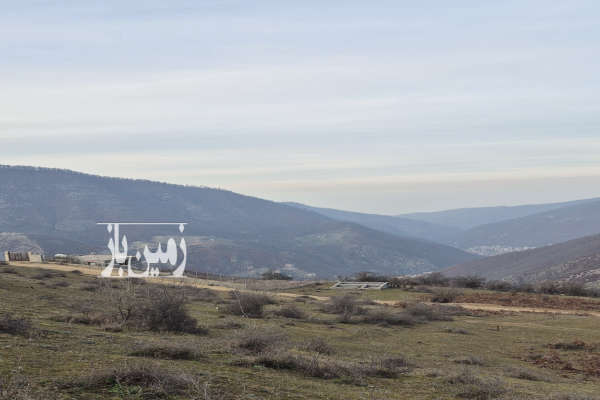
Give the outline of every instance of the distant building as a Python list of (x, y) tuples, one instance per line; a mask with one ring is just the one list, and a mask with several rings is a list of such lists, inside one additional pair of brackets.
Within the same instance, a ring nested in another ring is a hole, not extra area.
[(0, 261), (9, 262), (32, 262), (41, 263), (43, 260), (43, 255), (31, 252), (20, 252), (4, 251), (0, 257)]
[(363, 290), (368, 289), (372, 289), (379, 290), (389, 288), (389, 282), (344, 282), (340, 281), (335, 284), (330, 288), (335, 289), (359, 289)]

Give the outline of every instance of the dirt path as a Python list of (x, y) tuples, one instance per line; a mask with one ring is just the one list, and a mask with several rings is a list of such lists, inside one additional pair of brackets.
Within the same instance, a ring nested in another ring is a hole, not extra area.
[[(219, 281), (202, 279), (198, 278), (188, 277), (183, 279), (175, 278), (150, 278), (152, 282), (175, 285), (180, 285), (208, 289), (223, 292), (228, 292), (236, 290), (247, 292), (256, 292), (262, 290), (244, 288), (243, 283), (227, 283)], [(101, 271), (101, 267), (92, 267), (74, 264), (58, 264), (50, 263), (46, 264), (36, 263), (26, 263), (10, 262), (11, 266), (30, 268), (38, 268), (69, 272), (77, 270), (86, 275), (99, 276)], [(284, 292), (275, 292), (269, 291), (270, 294), (281, 297), (294, 298), (304, 296), (299, 294)], [(318, 296), (310, 295), (309, 297), (315, 300), (322, 301), (327, 301), (329, 297)], [(114, 276), (113, 279), (127, 279)]]
[(575, 315), (588, 315), (598, 317), (600, 317), (600, 312), (581, 310), (555, 309), (551, 308), (535, 307), (501, 306), (503, 305), (474, 303), (452, 303), (452, 305), (460, 306), (467, 309), (474, 310), (488, 311), (497, 312), (501, 311), (516, 312), (547, 313)]
[[(497, 312), (524, 312), (575, 315), (588, 315), (600, 318), (600, 312), (580, 310), (558, 309), (538, 307), (528, 307), (506, 306), (493, 304), (475, 303), (452, 303), (448, 304), (462, 307), (466, 309), (473, 310)], [(245, 289), (242, 284), (228, 284), (218, 281), (206, 280), (198, 278), (173, 279), (167, 278), (151, 278), (156, 282), (160, 283), (182, 285), (224, 292), (228, 292), (238, 290), (249, 292), (255, 292), (261, 290)], [(74, 270), (78, 270), (85, 274), (98, 276), (102, 269), (80, 265), (43, 264), (35, 263), (11, 263), (11, 265), (20, 267), (49, 269), (69, 272)], [(297, 298), (305, 295), (295, 294), (297, 293), (280, 292), (268, 292), (273, 295), (288, 298)], [(377, 304), (393, 305), (398, 303), (398, 301), (393, 301), (375, 300)], [(320, 301), (327, 301), (330, 297), (309, 295), (310, 298)]]

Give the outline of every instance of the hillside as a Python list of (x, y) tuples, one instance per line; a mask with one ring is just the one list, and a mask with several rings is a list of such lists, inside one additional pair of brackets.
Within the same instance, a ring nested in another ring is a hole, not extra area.
[[(189, 222), (185, 232), (191, 268), (204, 271), (245, 275), (257, 274), (269, 268), (287, 267), (287, 272), (300, 276), (311, 274), (324, 277), (351, 274), (364, 269), (392, 274), (413, 273), (434, 270), (472, 259), (472, 255), (450, 247), (412, 238), (402, 238), (355, 224), (333, 220), (313, 212), (227, 191), (201, 187), (191, 187), (139, 180), (108, 178), (69, 171), (39, 168), (2, 166), (0, 173), (0, 232), (16, 232), (24, 234), (48, 253), (77, 253), (93, 251), (106, 252), (108, 237), (104, 228), (95, 224), (100, 221), (173, 222)], [(130, 240), (149, 241), (155, 236), (174, 234), (168, 228), (148, 230), (128, 228), (125, 232)]]
[(475, 227), (463, 233), (454, 244), (458, 247), (465, 249), (481, 246), (526, 247), (538, 247), (563, 242), (577, 238), (600, 233), (600, 200), (596, 199), (582, 202), (552, 210), (523, 217)]
[(345, 211), (328, 208), (313, 207), (297, 203), (284, 203), (292, 206), (312, 211), (333, 219), (360, 224), (372, 229), (393, 234), (398, 236), (411, 237), (415, 237), (436, 242), (444, 243), (452, 241), (461, 231), (460, 229), (447, 226), (414, 219), (393, 216), (373, 214)]
[(443, 273), (449, 276), (476, 275), (491, 279), (502, 279), (516, 281), (524, 281), (533, 282), (547, 280), (573, 280), (587, 282), (595, 282), (600, 281), (600, 235), (594, 235), (540, 248), (519, 252), (514, 252), (477, 260), (465, 263), (445, 269)]
[(514, 219), (566, 207), (582, 204), (600, 199), (586, 199), (566, 202), (528, 205), (467, 208), (447, 210), (435, 212), (425, 212), (413, 213), (398, 215), (400, 217), (427, 222), (463, 230), (467, 230), (482, 225), (490, 224), (506, 220)]

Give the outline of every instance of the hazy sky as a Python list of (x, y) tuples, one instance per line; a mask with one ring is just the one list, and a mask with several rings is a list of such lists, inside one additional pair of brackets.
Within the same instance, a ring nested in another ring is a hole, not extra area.
[(582, 1), (310, 1), (0, 0), (0, 163), (49, 166), (115, 176), (147, 178), (176, 183), (219, 187), (269, 199), (372, 212), (391, 213), (471, 206), (553, 201), (600, 196), (600, 1)]

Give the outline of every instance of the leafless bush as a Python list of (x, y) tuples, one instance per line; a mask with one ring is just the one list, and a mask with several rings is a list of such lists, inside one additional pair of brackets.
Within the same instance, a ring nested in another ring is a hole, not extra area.
[[(178, 395), (182, 396), (188, 394), (195, 381), (194, 377), (182, 372), (164, 368), (158, 364), (146, 362), (136, 362), (134, 363), (127, 363), (114, 368), (98, 371), (84, 377), (79, 378), (64, 384), (65, 387), (81, 387), (89, 389), (108, 387), (119, 394), (135, 394), (140, 398), (167, 398), (173, 395)], [(131, 389), (137, 392), (131, 393)]]
[(394, 357), (375, 357), (370, 360), (369, 371), (370, 371), (369, 376), (376, 376), (386, 378), (396, 378), (399, 374), (409, 372), (411, 365), (403, 356), (396, 356)]
[(261, 365), (268, 368), (296, 371), (305, 376), (324, 379), (345, 378), (357, 382), (361, 381), (366, 377), (372, 377), (393, 378), (408, 371), (408, 367), (398, 359), (394, 358), (373, 359), (367, 362), (355, 362), (324, 358), (318, 354), (308, 357), (303, 355), (287, 353), (280, 351), (276, 351), (262, 354), (254, 360), (254, 365)]
[(549, 347), (554, 349), (571, 350), (582, 350), (586, 348), (586, 343), (580, 340), (575, 340), (572, 342), (559, 342), (552, 344), (548, 345)]
[(0, 375), (0, 400), (45, 400), (51, 398), (56, 398), (55, 396), (49, 393), (41, 393), (34, 389), (28, 378), (20, 372), (17, 371)]
[(431, 301), (438, 303), (450, 303), (454, 302), (457, 298), (463, 294), (463, 292), (455, 288), (447, 287), (441, 287), (433, 289), (433, 295)]
[(64, 272), (54, 271), (42, 271), (32, 276), (32, 279), (38, 280), (42, 280), (54, 278), (66, 278), (66, 274)]
[(349, 322), (352, 316), (365, 313), (365, 311), (360, 305), (357, 296), (350, 294), (345, 295), (332, 297), (328, 303), (323, 306), (322, 310), (325, 312), (340, 315), (340, 322)]
[(232, 320), (227, 320), (229, 321), (224, 321), (220, 323), (213, 325), (212, 327), (216, 329), (241, 329), (245, 327), (244, 325), (236, 321)]
[(5, 333), (27, 337), (31, 337), (35, 332), (30, 320), (20, 317), (15, 316), (9, 313), (4, 313), (0, 318), (0, 332)]
[(135, 285), (129, 281), (130, 289), (120, 288), (116, 290), (111, 287), (100, 286), (94, 297), (95, 302), (93, 306), (87, 307), (84, 303), (77, 301), (72, 307), (77, 313), (73, 315), (54, 317), (54, 320), (77, 323), (136, 329), (140, 330), (182, 332), (200, 334), (206, 334), (206, 329), (197, 326), (197, 321), (189, 315), (186, 309), (187, 300), (183, 293), (166, 287), (138, 290)]
[(21, 276), (21, 273), (14, 268), (0, 268), (0, 273), (10, 274), (17, 275)]
[(366, 323), (384, 325), (393, 325), (410, 326), (415, 325), (417, 321), (414, 316), (406, 312), (392, 312), (381, 308), (371, 311), (367, 312), (365, 316), (362, 317), (362, 322)]
[(470, 333), (466, 330), (459, 328), (446, 327), (442, 330), (447, 333), (451, 333), (467, 335)]
[(472, 355), (466, 355), (468, 356), (457, 357), (459, 358), (454, 358), (452, 361), (459, 364), (470, 365), (474, 365), (481, 366), (485, 364), (485, 363), (480, 357)]
[(186, 298), (190, 301), (213, 302), (220, 301), (221, 297), (214, 291), (209, 289), (203, 288), (190, 287), (181, 288), (185, 294)]
[(494, 281), (490, 281), (485, 284), (485, 288), (489, 290), (500, 291), (510, 291), (514, 289), (516, 289), (515, 288), (512, 283), (506, 281), (498, 280), (492, 280)]
[(141, 319), (146, 329), (153, 331), (164, 331), (183, 332), (201, 334), (205, 334), (206, 330), (197, 326), (197, 320), (191, 317), (185, 308), (186, 300), (182, 295), (171, 294), (166, 288), (160, 292), (161, 294), (152, 298), (144, 303), (141, 314), (135, 316)]
[(274, 349), (287, 341), (287, 336), (279, 332), (276, 332), (258, 329), (251, 329), (240, 334), (237, 343), (237, 347), (256, 353), (261, 353), (268, 350), (272, 351)]
[(174, 344), (170, 343), (150, 343), (141, 346), (130, 353), (128, 355), (161, 359), (184, 360), (198, 360), (203, 358), (203, 356), (196, 346), (190, 343), (178, 343)]
[(275, 312), (277, 316), (278, 315), (286, 318), (299, 319), (305, 319), (306, 317), (306, 313), (295, 305), (288, 305), (281, 308)]
[(475, 289), (483, 287), (486, 279), (478, 276), (463, 276), (461, 277), (456, 277), (451, 279), (451, 285), (455, 287), (468, 288)]
[(507, 375), (514, 378), (532, 381), (540, 381), (547, 382), (551, 379), (546, 375), (534, 370), (528, 368), (516, 367), (511, 367), (506, 369)]
[(334, 354), (335, 352), (331, 345), (329, 345), (323, 338), (317, 337), (319, 338), (314, 338), (310, 340), (305, 341), (300, 347), (302, 350), (314, 352), (319, 354), (330, 355)]
[(232, 302), (224, 309), (231, 314), (243, 316), (245, 317), (262, 318), (264, 311), (264, 306), (277, 303), (270, 297), (262, 294), (235, 291), (231, 293)]
[(52, 284), (48, 285), (48, 288), (54, 288), (54, 289), (58, 288), (62, 288), (69, 287), (70, 285), (70, 283), (66, 281), (57, 281), (59, 282), (50, 283)]
[(496, 399), (501, 395), (507, 392), (506, 384), (497, 378), (486, 379), (476, 374), (470, 369), (464, 369), (458, 373), (447, 378), (448, 383), (459, 386), (458, 391), (458, 396), (464, 398), (482, 400)]
[(436, 307), (422, 303), (414, 303), (406, 306), (405, 311), (417, 320), (422, 322), (433, 321), (447, 321), (452, 320), (452, 318), (447, 311), (451, 311), (445, 307), (439, 306)]

